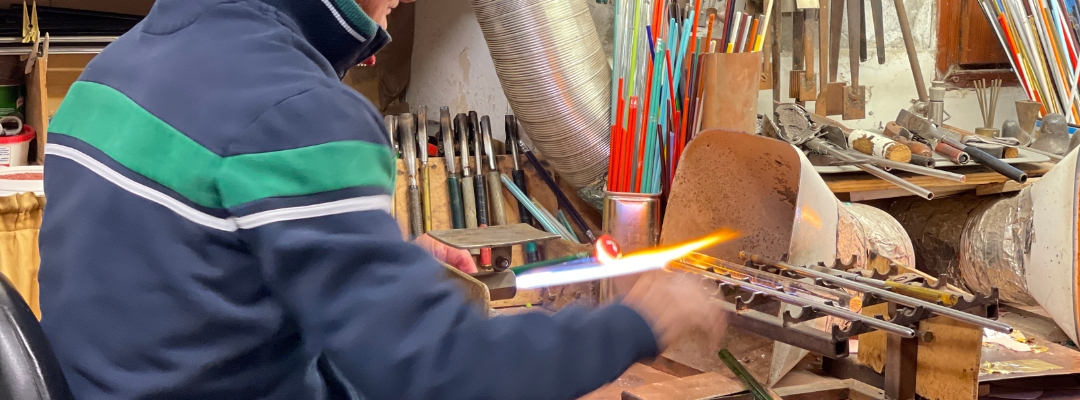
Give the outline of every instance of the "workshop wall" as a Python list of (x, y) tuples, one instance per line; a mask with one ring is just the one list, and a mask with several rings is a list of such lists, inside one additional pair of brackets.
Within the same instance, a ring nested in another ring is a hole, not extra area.
[[(473, 108), (482, 115), (501, 116), (509, 111), (509, 105), (503, 94), (482, 34), (467, 0), (417, 1), (415, 50), (413, 55), (412, 80), (407, 96), (410, 105), (426, 104), (430, 107), (449, 105), (454, 113)], [(911, 75), (893, 2), (883, 0), (886, 50), (886, 63), (880, 66), (876, 61), (875, 36), (871, 23), (868, 33), (869, 61), (860, 64), (860, 82), (867, 87), (868, 103), (866, 120), (846, 121), (846, 125), (866, 129), (882, 129), (885, 123), (894, 119), (900, 109), (909, 107), (917, 95), (913, 79)], [(927, 88), (933, 78), (936, 49), (936, 0), (905, 0)], [(972, 89), (948, 91), (944, 110), (951, 115), (950, 125), (973, 129), (981, 124), (981, 116)], [(588, 3), (608, 54), (612, 53), (613, 3), (598, 4), (590, 0), (582, 0)], [(998, 125), (1007, 118), (1015, 118), (1015, 110), (1010, 103), (1026, 98), (1019, 86), (1002, 88), (996, 121)], [(850, 80), (846, 49), (842, 50), (838, 80)], [(766, 111), (772, 101), (771, 92), (762, 90), (759, 97), (759, 110)], [(790, 53), (786, 50), (783, 59), (784, 71), (790, 70)], [(503, 124), (493, 124), (495, 137), (503, 137)], [(790, 42), (790, 26), (788, 21), (785, 37), (785, 42)], [(787, 85), (784, 81), (782, 94), (787, 94)], [(792, 101), (784, 95), (781, 101)], [(846, 34), (841, 41), (846, 44)]]
[[(95, 0), (91, 1), (85, 0), (36, 0), (37, 4), (41, 6), (45, 6), (80, 9), (87, 10), (120, 13), (139, 15), (146, 15), (149, 11), (153, 4), (154, 0)], [(12, 4), (22, 5), (23, 0), (0, 0), (0, 7), (7, 8)], [(26, 2), (30, 5), (30, 0)]]

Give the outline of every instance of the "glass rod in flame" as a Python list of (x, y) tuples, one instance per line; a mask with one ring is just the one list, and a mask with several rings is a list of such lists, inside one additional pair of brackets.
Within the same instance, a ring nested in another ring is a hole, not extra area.
[(575, 262), (531, 271), (516, 278), (518, 289), (530, 289), (595, 280), (639, 273), (662, 268), (672, 261), (676, 260), (696, 251), (736, 238), (738, 233), (728, 230), (720, 230), (702, 238), (666, 247), (649, 249), (629, 254), (620, 258), (616, 258), (604, 251), (598, 251), (596, 260), (591, 262)]

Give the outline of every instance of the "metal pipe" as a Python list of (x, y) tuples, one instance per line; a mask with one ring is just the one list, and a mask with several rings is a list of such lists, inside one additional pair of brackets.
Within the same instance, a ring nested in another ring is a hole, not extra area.
[(913, 307), (919, 307), (936, 314), (1004, 333), (1011, 333), (1013, 329), (1008, 324), (973, 315), (962, 311), (916, 299), (847, 279), (804, 267), (800, 267), (772, 260), (761, 255), (740, 252), (740, 257), (748, 259), (758, 264), (774, 266), (795, 272), (808, 277), (818, 278), (843, 288), (872, 294), (885, 300)]
[(819, 313), (840, 318), (851, 321), (858, 321), (877, 329), (909, 338), (914, 337), (916, 333), (913, 329), (866, 316), (833, 306), (830, 306), (760, 285), (739, 280), (728, 276), (710, 272), (680, 261), (674, 261), (668, 266), (685, 271), (697, 274), (728, 284), (764, 294), (786, 303), (809, 308)]
[(952, 181), (961, 182), (966, 182), (966, 176), (959, 174), (920, 166), (908, 163), (902, 163), (882, 158), (869, 156), (861, 153), (851, 152), (846, 153), (858, 159), (865, 160), (881, 167), (886, 167), (901, 170)]
[(931, 200), (934, 197), (932, 192), (871, 165), (867, 165), (846, 152), (837, 149), (820, 139), (812, 139), (803, 144), (808, 148), (819, 153), (836, 157), (846, 162), (855, 163), (856, 166), (866, 172), (878, 177), (927, 200)]

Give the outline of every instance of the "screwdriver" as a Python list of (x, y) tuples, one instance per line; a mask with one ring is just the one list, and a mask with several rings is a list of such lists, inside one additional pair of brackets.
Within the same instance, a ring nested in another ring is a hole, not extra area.
[[(505, 120), (505, 125), (507, 137), (507, 143), (512, 155), (513, 167), (512, 175), (515, 186), (528, 198), (527, 184), (525, 173), (520, 167), (519, 163), (518, 136), (518, 124), (515, 115), (506, 115)], [(531, 263), (539, 262), (539, 253), (535, 242), (529, 242), (525, 244), (526, 262)], [(524, 203), (520, 202), (518, 204), (520, 222), (533, 226), (533, 219), (531, 213)]]
[(477, 228), (477, 218), (473, 180), (469, 164), (468, 129), (468, 123), (466, 114), (461, 113), (456, 116), (455, 123), (455, 131), (459, 139), (461, 154), (462, 174), (461, 183), (463, 206), (464, 220), (466, 228)]
[[(397, 128), (397, 120), (395, 116), (391, 115), (388, 115), (384, 117), (387, 133), (389, 137), (393, 154), (395, 162), (395, 170), (396, 168), (396, 161), (398, 158), (396, 147), (395, 135)], [(396, 218), (396, 190), (392, 188), (391, 193), (392, 204), (391, 209), (391, 216)]]
[(449, 107), (442, 107), (440, 110), (440, 125), (448, 175), (447, 182), (452, 224), (453, 229), (461, 229), (465, 228), (464, 216), (462, 204), (461, 187), (460, 179), (457, 174), (455, 151), (454, 148), (455, 144)]
[[(478, 115), (475, 111), (469, 111), (469, 129), (471, 137), (473, 141), (474, 154), (477, 167), (474, 183), (475, 187), (476, 205), (477, 227), (488, 227), (488, 208), (485, 178), (483, 174), (482, 152), (481, 147), (482, 137)], [(492, 265), (491, 248), (482, 248), (480, 251), (480, 263), (482, 267), (490, 268)]]
[(415, 238), (423, 233), (423, 224), (421, 210), (421, 201), (416, 172), (417, 174), (416, 155), (417, 147), (415, 141), (416, 128), (412, 113), (404, 113), (399, 115), (398, 120), (399, 136), (402, 141), (401, 146), (403, 149), (409, 183), (407, 191), (408, 201), (409, 218), (411, 229), (411, 238)]
[(419, 173), (422, 192), (423, 234), (431, 230), (430, 181), (428, 171), (428, 146), (427, 123), (427, 106), (419, 106), (417, 114), (417, 150), (419, 151), (420, 163), (420, 168)]
[(492, 225), (507, 225), (505, 210), (503, 204), (502, 185), (499, 179), (500, 172), (497, 163), (497, 156), (493, 150), (493, 146), (490, 119), (487, 115), (481, 118), (481, 128), (484, 144), (485, 153), (487, 153), (489, 168), (487, 183), (489, 187), (489, 192), (490, 206), (492, 217)]

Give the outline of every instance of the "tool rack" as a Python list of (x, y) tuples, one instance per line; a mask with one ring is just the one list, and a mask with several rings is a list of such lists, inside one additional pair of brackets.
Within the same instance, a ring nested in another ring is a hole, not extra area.
[[(804, 349), (824, 357), (823, 368), (829, 374), (841, 379), (855, 379), (883, 390), (888, 400), (915, 399), (916, 375), (919, 341), (930, 342), (934, 340), (933, 333), (919, 329), (920, 323), (936, 315), (920, 307), (911, 307), (886, 301), (868, 292), (863, 299), (863, 307), (887, 302), (890, 316), (889, 322), (914, 329), (917, 335), (912, 338), (905, 338), (898, 334), (888, 333), (884, 374), (879, 374), (869, 367), (849, 361), (849, 338), (877, 330), (859, 321), (849, 321), (843, 325), (832, 322), (826, 331), (802, 323), (826, 316), (807, 307), (801, 307), (797, 312), (785, 311), (779, 316), (759, 311), (779, 301), (763, 293), (720, 282), (719, 293), (725, 299), (722, 303), (729, 313), (729, 324), (764, 337)], [(998, 318), (998, 290), (994, 287), (988, 295), (962, 296), (951, 308), (991, 319)], [(799, 277), (788, 271), (778, 268), (746, 261), (745, 266), (782, 276)], [(817, 278), (813, 284), (832, 289), (837, 287)], [(937, 285), (924, 285), (934, 289), (944, 289), (945, 279), (939, 279)], [(873, 279), (887, 279), (887, 275), (874, 271)], [(886, 320), (883, 315), (875, 315), (877, 319)], [(838, 259), (837, 266), (844, 266)], [(721, 273), (712, 268), (712, 273)]]

